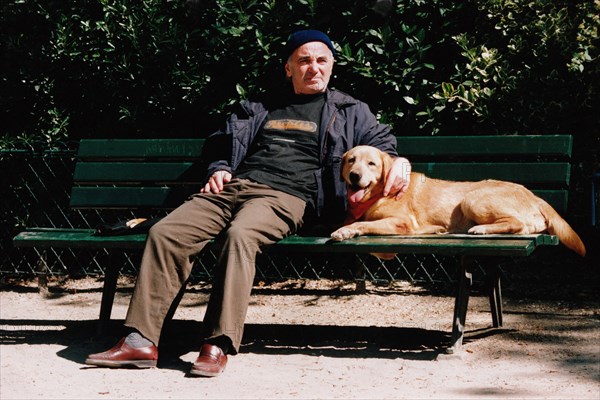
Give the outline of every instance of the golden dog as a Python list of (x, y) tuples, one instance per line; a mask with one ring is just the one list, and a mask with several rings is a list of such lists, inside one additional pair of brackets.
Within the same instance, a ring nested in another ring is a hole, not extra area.
[(399, 200), (389, 197), (383, 197), (383, 182), (392, 164), (392, 157), (376, 148), (368, 146), (358, 146), (345, 153), (342, 159), (341, 176), (347, 186), (350, 218), (346, 225), (331, 233), (332, 239), (339, 241), (361, 235), (410, 235), (442, 233), (498, 234), (502, 233), (527, 234), (547, 232), (558, 237), (565, 246), (582, 256), (586, 253), (585, 247), (578, 235), (560, 215), (546, 202), (521, 185), (505, 181), (489, 180), (474, 182), (455, 182), (430, 178), (420, 173), (413, 172), (408, 190)]

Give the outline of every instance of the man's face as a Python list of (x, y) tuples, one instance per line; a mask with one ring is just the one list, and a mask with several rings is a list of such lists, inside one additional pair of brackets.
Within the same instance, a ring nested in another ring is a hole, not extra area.
[(296, 94), (314, 94), (324, 92), (327, 88), (331, 76), (334, 59), (331, 51), (325, 43), (316, 41), (314, 42), (309, 42), (297, 48), (292, 54), (285, 65), (286, 74), (291, 80)]

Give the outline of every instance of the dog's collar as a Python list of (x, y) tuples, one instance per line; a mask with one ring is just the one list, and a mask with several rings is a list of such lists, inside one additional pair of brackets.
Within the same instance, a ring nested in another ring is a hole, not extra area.
[(346, 218), (343, 225), (346, 225), (352, 223), (360, 219), (366, 212), (380, 197), (376, 197), (368, 200), (369, 201), (363, 202), (353, 203), (349, 201), (348, 204)]

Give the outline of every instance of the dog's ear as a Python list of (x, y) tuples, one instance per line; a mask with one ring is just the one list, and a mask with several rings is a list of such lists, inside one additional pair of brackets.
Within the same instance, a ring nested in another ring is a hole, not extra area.
[(344, 166), (346, 162), (349, 151), (348, 151), (343, 154), (343, 155), (340, 162), (339, 177), (340, 181), (345, 181), (343, 175)]
[(389, 172), (392, 167), (393, 162), (393, 158), (388, 154), (382, 151), (380, 151), (381, 158), (382, 162), (382, 180), (385, 180)]

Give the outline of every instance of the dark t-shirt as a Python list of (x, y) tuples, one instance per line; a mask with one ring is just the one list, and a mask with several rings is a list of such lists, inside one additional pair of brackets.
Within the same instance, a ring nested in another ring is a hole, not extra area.
[(270, 111), (263, 125), (257, 135), (246, 157), (235, 173), (236, 177), (255, 181), (296, 196), (313, 205), (317, 189), (315, 172), (319, 167), (319, 128), (322, 111), (325, 100), (325, 93), (314, 95), (296, 95), (286, 98), (281, 106)]

